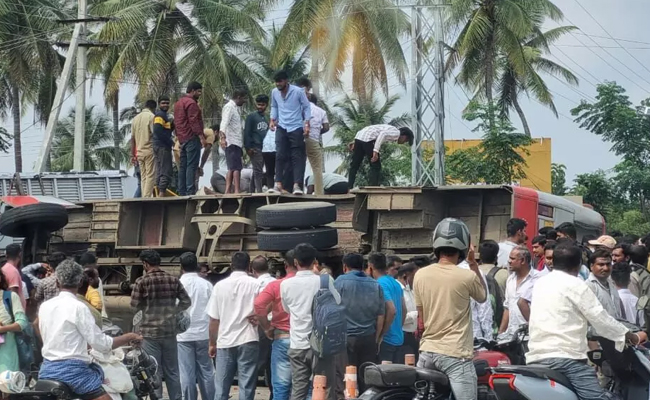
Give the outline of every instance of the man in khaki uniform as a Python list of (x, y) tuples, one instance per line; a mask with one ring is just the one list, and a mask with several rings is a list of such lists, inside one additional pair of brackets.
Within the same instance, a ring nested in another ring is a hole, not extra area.
[(132, 120), (132, 131), (133, 137), (132, 146), (135, 146), (136, 152), (136, 156), (140, 169), (141, 179), (142, 197), (153, 197), (153, 191), (155, 183), (155, 166), (152, 140), (153, 130), (154, 114), (157, 104), (155, 100), (147, 100), (144, 109)]

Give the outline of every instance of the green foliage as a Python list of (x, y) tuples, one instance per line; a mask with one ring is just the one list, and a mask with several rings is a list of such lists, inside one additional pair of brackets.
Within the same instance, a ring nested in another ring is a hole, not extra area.
[(636, 235), (642, 237), (650, 233), (650, 222), (644, 214), (638, 210), (633, 209), (609, 215), (607, 220), (607, 225), (608, 231), (619, 231), (626, 235)]
[[(86, 109), (85, 116), (85, 170), (91, 171), (114, 168), (115, 158), (112, 124), (109, 117), (104, 113), (96, 112), (94, 105)], [(58, 122), (54, 135), (51, 156), (51, 163), (52, 171), (71, 171), (73, 166), (74, 129), (75, 111), (73, 108), (66, 117)], [(125, 148), (121, 148), (119, 164), (124, 165), (130, 160), (129, 151)]]
[[(399, 96), (390, 97), (382, 106), (375, 99), (365, 100), (346, 96), (344, 100), (335, 104), (336, 111), (330, 119), (335, 130), (334, 137), (338, 143), (325, 148), (324, 152), (327, 157), (339, 157), (342, 161), (335, 173), (347, 175), (352, 155), (348, 148), (348, 144), (354, 141), (355, 134), (366, 126), (380, 124), (388, 124), (400, 127), (405, 126), (409, 118), (406, 114), (393, 119), (388, 118), (389, 112), (398, 100)], [(393, 143), (385, 143), (382, 147), (381, 153), (382, 168), (380, 184), (387, 186), (396, 186), (408, 184), (411, 176), (411, 162), (410, 149), (406, 146)], [(369, 164), (365, 161), (357, 174), (357, 186), (365, 186), (368, 182)]]
[(567, 192), (566, 181), (566, 166), (563, 164), (551, 163), (551, 176), (552, 190), (552, 194), (560, 196), (564, 196)]
[(615, 189), (611, 181), (601, 169), (592, 173), (578, 174), (574, 181), (575, 185), (570, 192), (573, 195), (583, 196), (583, 203), (589, 204), (594, 207), (594, 210), (603, 214), (607, 214), (611, 210), (614, 199)]
[(524, 169), (526, 165), (525, 158), (521, 153), (528, 154), (526, 147), (533, 142), (527, 135), (516, 132), (509, 120), (495, 113), (495, 105), (483, 105), (476, 102), (471, 102), (464, 115), (465, 119), (471, 122), (476, 121), (478, 126), (472, 131), (482, 133), (482, 142), (476, 147), (458, 150), (447, 156), (446, 161), (447, 175), (450, 180), (470, 184), (480, 183), (493, 184), (507, 184), (519, 181), (526, 177)]

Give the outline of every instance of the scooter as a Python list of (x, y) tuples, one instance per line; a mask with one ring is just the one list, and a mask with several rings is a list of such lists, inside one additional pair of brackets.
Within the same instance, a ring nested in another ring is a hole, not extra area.
[[(451, 394), (451, 388), (447, 376), (439, 371), (428, 369), (398, 364), (379, 365), (368, 363), (359, 367), (363, 373), (364, 383), (367, 388), (358, 399), (365, 400), (437, 400), (448, 399)], [(473, 360), (477, 375), (482, 376), (488, 373), (489, 368), (486, 360)]]
[[(500, 399), (515, 400), (546, 400), (550, 398), (557, 400), (578, 400), (570, 382), (563, 374), (548, 368), (532, 364), (524, 366), (506, 366), (494, 368), (489, 383)], [(635, 346), (626, 346), (623, 352), (617, 352), (612, 341), (602, 338), (595, 338), (603, 350), (590, 351), (587, 356), (594, 364), (602, 366), (606, 360), (610, 371), (612, 372), (607, 390), (618, 394), (625, 400), (644, 400), (649, 398), (650, 371), (650, 355), (646, 348)], [(624, 324), (633, 331), (638, 331), (638, 327), (630, 324)]]

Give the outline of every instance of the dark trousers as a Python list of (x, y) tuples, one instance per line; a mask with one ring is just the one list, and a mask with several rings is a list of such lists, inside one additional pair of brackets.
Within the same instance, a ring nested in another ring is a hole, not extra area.
[(401, 346), (395, 346), (382, 342), (380, 346), (379, 351), (378, 357), (380, 362), (388, 361), (394, 364), (404, 364), (404, 357), (401, 350)]
[(336, 363), (337, 356), (321, 358), (315, 355), (311, 349), (292, 349), (290, 348), (288, 352), (291, 366), (292, 376), (291, 400), (299, 400), (306, 399), (311, 392), (312, 384), (312, 377), (315, 375), (324, 375), (326, 378), (326, 400), (337, 400), (336, 369)]
[(180, 162), (178, 174), (178, 191), (180, 196), (195, 195), (197, 190), (195, 184), (195, 179), (199, 164), (202, 146), (199, 137), (196, 136), (186, 142), (181, 144), (180, 155)]
[[(415, 336), (413, 332), (404, 332), (404, 343), (400, 349), (400, 353), (403, 355), (411, 354), (415, 355), (415, 362), (417, 366), (419, 352), (419, 342)], [(405, 358), (404, 360), (401, 362), (405, 362)]]
[(134, 168), (134, 176), (136, 177), (137, 181), (137, 187), (136, 192), (135, 192), (133, 197), (136, 198), (141, 198), (141, 176), (140, 169), (138, 164), (136, 164)]
[(347, 336), (347, 352), (338, 356), (339, 363), (337, 367), (337, 384), (343, 389), (344, 381), (345, 368), (352, 365), (357, 367), (357, 378), (359, 393), (363, 393), (365, 389), (363, 382), (363, 371), (360, 370), (360, 366), (366, 362), (377, 363), (377, 351), (376, 334), (356, 337), (352, 336)]
[(373, 155), (375, 141), (365, 142), (359, 140), (355, 140), (351, 163), (349, 173), (349, 178), (348, 185), (350, 189), (353, 188), (356, 180), (356, 176), (365, 156), (367, 158), (370, 164), (369, 180), (368, 185), (371, 186), (379, 186), (381, 169), (381, 159), (379, 159), (375, 162), (370, 162)]
[(154, 146), (154, 155), (156, 178), (156, 184), (159, 194), (164, 194), (171, 183), (173, 167), (172, 166), (172, 148)]
[(324, 190), (325, 194), (332, 195), (339, 195), (346, 194), (349, 192), (348, 183), (344, 182), (339, 182), (329, 187)]
[(269, 400), (273, 400), (273, 391), (271, 371), (271, 350), (273, 341), (267, 337), (265, 333), (261, 327), (258, 328), (259, 334), (259, 356), (258, 360), (257, 371), (261, 371), (263, 367), (266, 375), (269, 377), (268, 386), (270, 395)]
[[(293, 183), (303, 187), (304, 183), (304, 177), (306, 162), (306, 148), (303, 127), (289, 132), (283, 128), (278, 126), (276, 132), (276, 177), (275, 181), (284, 183), (287, 166), (289, 164), (293, 172)], [(284, 189), (291, 189), (291, 186)]]
[(142, 345), (144, 350), (151, 356), (155, 358), (159, 366), (158, 370), (154, 378), (156, 383), (156, 393), (159, 399), (162, 399), (162, 379), (164, 378), (170, 400), (182, 400), (182, 392), (180, 380), (178, 357), (178, 352), (176, 336), (163, 338), (145, 338)]
[(253, 154), (250, 158), (252, 164), (253, 174), (253, 180), (251, 189), (256, 193), (262, 193), (263, 184), (264, 176), (264, 159), (263, 155), (261, 151), (256, 149)]
[(276, 152), (264, 152), (262, 154), (264, 162), (265, 170), (265, 183), (268, 188), (272, 188), (274, 186), (276, 157)]

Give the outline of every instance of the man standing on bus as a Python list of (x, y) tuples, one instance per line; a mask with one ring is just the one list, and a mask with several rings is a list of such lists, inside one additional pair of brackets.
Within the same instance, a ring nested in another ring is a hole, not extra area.
[(508, 235), (507, 239), (499, 244), (499, 251), (498, 255), (497, 266), (501, 268), (509, 268), (509, 257), (512, 250), (516, 247), (525, 243), (526, 239), (525, 229), (527, 226), (527, 222), (519, 218), (513, 218), (508, 221), (506, 229)]

